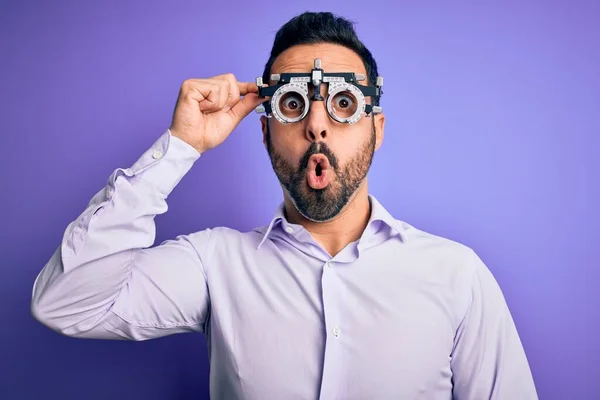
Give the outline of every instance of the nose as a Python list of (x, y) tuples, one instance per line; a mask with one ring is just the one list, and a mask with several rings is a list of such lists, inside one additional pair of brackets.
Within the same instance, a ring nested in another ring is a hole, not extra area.
[(328, 130), (330, 122), (325, 103), (324, 101), (311, 101), (310, 109), (306, 118), (307, 120), (305, 133), (308, 140), (314, 142), (325, 141), (328, 136)]

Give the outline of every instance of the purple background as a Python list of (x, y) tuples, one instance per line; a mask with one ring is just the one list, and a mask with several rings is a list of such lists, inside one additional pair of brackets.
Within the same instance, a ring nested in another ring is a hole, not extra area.
[[(357, 21), (358, 34), (374, 53), (385, 81), (386, 137), (370, 172), (370, 190), (395, 216), (425, 230), (472, 246), (487, 263), (502, 287), (518, 327), (542, 399), (597, 399), (600, 376), (599, 213), (600, 194), (598, 189), (600, 116), (600, 2), (504, 2), (500, 5), (457, 2), (384, 4), (338, 1), (326, 8)], [(115, 168), (130, 166), (168, 126), (181, 81), (229, 72), (248, 82), (261, 74), (276, 30), (289, 18), (305, 10), (322, 10), (322, 2), (271, 2), (261, 6), (244, 1), (219, 2), (77, 1), (1, 1), (0, 6), (0, 92), (2, 209), (0, 287), (0, 399), (60, 398), (65, 399), (186, 399), (207, 397), (208, 369), (206, 345), (201, 334), (178, 335), (141, 343), (77, 340), (57, 335), (33, 320), (28, 309), (33, 280), (58, 245), (68, 223), (75, 219)], [(282, 195), (261, 142), (258, 115), (252, 113), (222, 146), (204, 155), (170, 196), (168, 213), (157, 217), (157, 242), (218, 224), (245, 230), (268, 222)]]

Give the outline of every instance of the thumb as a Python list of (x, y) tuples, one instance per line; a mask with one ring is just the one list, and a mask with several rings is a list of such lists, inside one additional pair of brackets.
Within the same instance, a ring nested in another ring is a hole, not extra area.
[(227, 112), (230, 116), (236, 125), (259, 105), (268, 99), (259, 97), (257, 93), (248, 93)]

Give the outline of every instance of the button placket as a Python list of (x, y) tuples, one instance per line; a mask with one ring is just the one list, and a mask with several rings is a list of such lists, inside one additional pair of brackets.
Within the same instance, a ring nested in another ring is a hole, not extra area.
[[(336, 323), (331, 330), (331, 332), (335, 338), (338, 338), (340, 335), (341, 331), (338, 324)], [(324, 266), (326, 270), (332, 270), (334, 267), (334, 262), (330, 260), (330, 261), (325, 262)]]
[(323, 307), (325, 322), (326, 333), (322, 379), (320, 398), (335, 398), (335, 394), (338, 390), (339, 369), (343, 367), (341, 363), (345, 358), (342, 353), (344, 350), (341, 334), (340, 323), (344, 318), (340, 313), (340, 277), (335, 268), (335, 262), (329, 258), (329, 261), (323, 260), (322, 269), (322, 285)]

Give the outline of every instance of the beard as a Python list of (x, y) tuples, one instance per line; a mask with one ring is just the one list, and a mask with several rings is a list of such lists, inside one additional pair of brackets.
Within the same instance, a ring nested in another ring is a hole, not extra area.
[[(358, 150), (355, 155), (345, 165), (340, 166), (338, 159), (325, 142), (312, 142), (300, 161), (297, 170), (272, 147), (269, 126), (267, 122), (267, 149), (275, 173), (281, 184), (287, 191), (298, 212), (307, 219), (316, 222), (325, 222), (332, 219), (342, 211), (366, 177), (372, 163), (376, 141), (375, 129), (373, 125), (371, 136)], [(309, 186), (307, 180), (307, 171), (309, 158), (315, 154), (322, 154), (327, 157), (334, 175), (329, 185), (322, 189), (314, 189)]]

